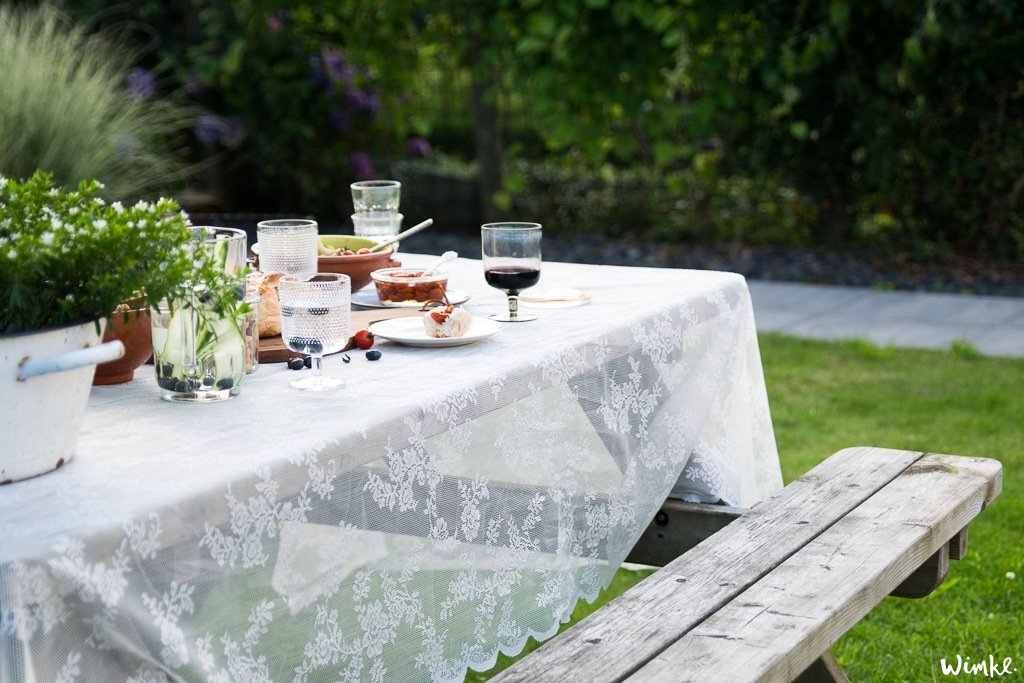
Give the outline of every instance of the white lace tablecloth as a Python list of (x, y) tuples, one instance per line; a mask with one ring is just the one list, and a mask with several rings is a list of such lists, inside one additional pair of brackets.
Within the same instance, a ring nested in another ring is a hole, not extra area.
[[(324, 371), (348, 382), (340, 392), (314, 396), (288, 387), (296, 372), (266, 364), (246, 379), (237, 399), (207, 406), (161, 402), (151, 366), (142, 367), (131, 384), (94, 388), (74, 459), (53, 474), (0, 487), (0, 681), (461, 681), (467, 667), (487, 669), (499, 653), (518, 654), (528, 636), (551, 637), (580, 598), (595, 598), (668, 495), (748, 506), (782, 487), (747, 285), (741, 276), (726, 273), (545, 263), (540, 287), (577, 287), (593, 295), (588, 306), (537, 309), (538, 321), (505, 325), (497, 335), (465, 347), (425, 349), (380, 342), (381, 360), (327, 358)], [(485, 285), (479, 261), (460, 259), (450, 265), (450, 286), (473, 295), (465, 307), (476, 316), (504, 307), (504, 294)], [(432, 258), (401, 254), (407, 264), (427, 265)]]

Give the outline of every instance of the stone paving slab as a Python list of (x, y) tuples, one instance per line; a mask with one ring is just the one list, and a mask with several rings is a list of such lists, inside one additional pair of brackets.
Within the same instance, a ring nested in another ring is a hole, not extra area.
[(967, 341), (985, 355), (1024, 356), (1024, 298), (908, 292), (889, 292), (841, 286), (749, 281), (758, 329), (803, 337), (835, 340), (839, 339), (862, 338), (883, 345), (948, 349), (957, 340)]

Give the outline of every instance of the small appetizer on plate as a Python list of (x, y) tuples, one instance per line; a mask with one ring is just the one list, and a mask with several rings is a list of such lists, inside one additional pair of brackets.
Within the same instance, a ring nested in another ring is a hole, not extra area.
[(433, 338), (450, 338), (463, 336), (470, 329), (473, 320), (471, 315), (463, 309), (450, 304), (436, 307), (426, 312), (423, 316), (423, 323), (426, 335)]

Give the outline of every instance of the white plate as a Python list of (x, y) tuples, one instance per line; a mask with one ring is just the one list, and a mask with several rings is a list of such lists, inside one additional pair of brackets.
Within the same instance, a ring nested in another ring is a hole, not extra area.
[(470, 328), (462, 337), (436, 338), (427, 336), (421, 316), (412, 316), (381, 321), (371, 324), (368, 329), (376, 336), (405, 345), (419, 347), (446, 347), (466, 345), (494, 335), (501, 330), (501, 323), (486, 318), (474, 317)]
[(536, 289), (532, 288), (520, 294), (519, 300), (522, 305), (530, 307), (549, 308), (565, 308), (585, 305), (591, 302), (591, 295), (587, 292), (578, 289), (566, 288)]
[[(420, 308), (424, 303), (414, 301), (395, 303), (387, 303), (379, 301), (375, 285), (371, 284), (351, 294), (351, 304), (363, 308)], [(465, 292), (447, 289), (448, 302), (453, 305), (459, 305), (469, 300), (471, 296)]]

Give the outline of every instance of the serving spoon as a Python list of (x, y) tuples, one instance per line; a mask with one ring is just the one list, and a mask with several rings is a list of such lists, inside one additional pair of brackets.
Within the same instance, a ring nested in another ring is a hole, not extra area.
[(437, 270), (441, 266), (446, 263), (455, 259), (458, 258), (458, 253), (455, 251), (445, 251), (440, 257), (438, 261), (431, 266), (430, 270)]
[(395, 243), (432, 225), (433, 220), (428, 218), (424, 221), (392, 237), (385, 241), (381, 242), (370, 248), (371, 253), (378, 252)]

